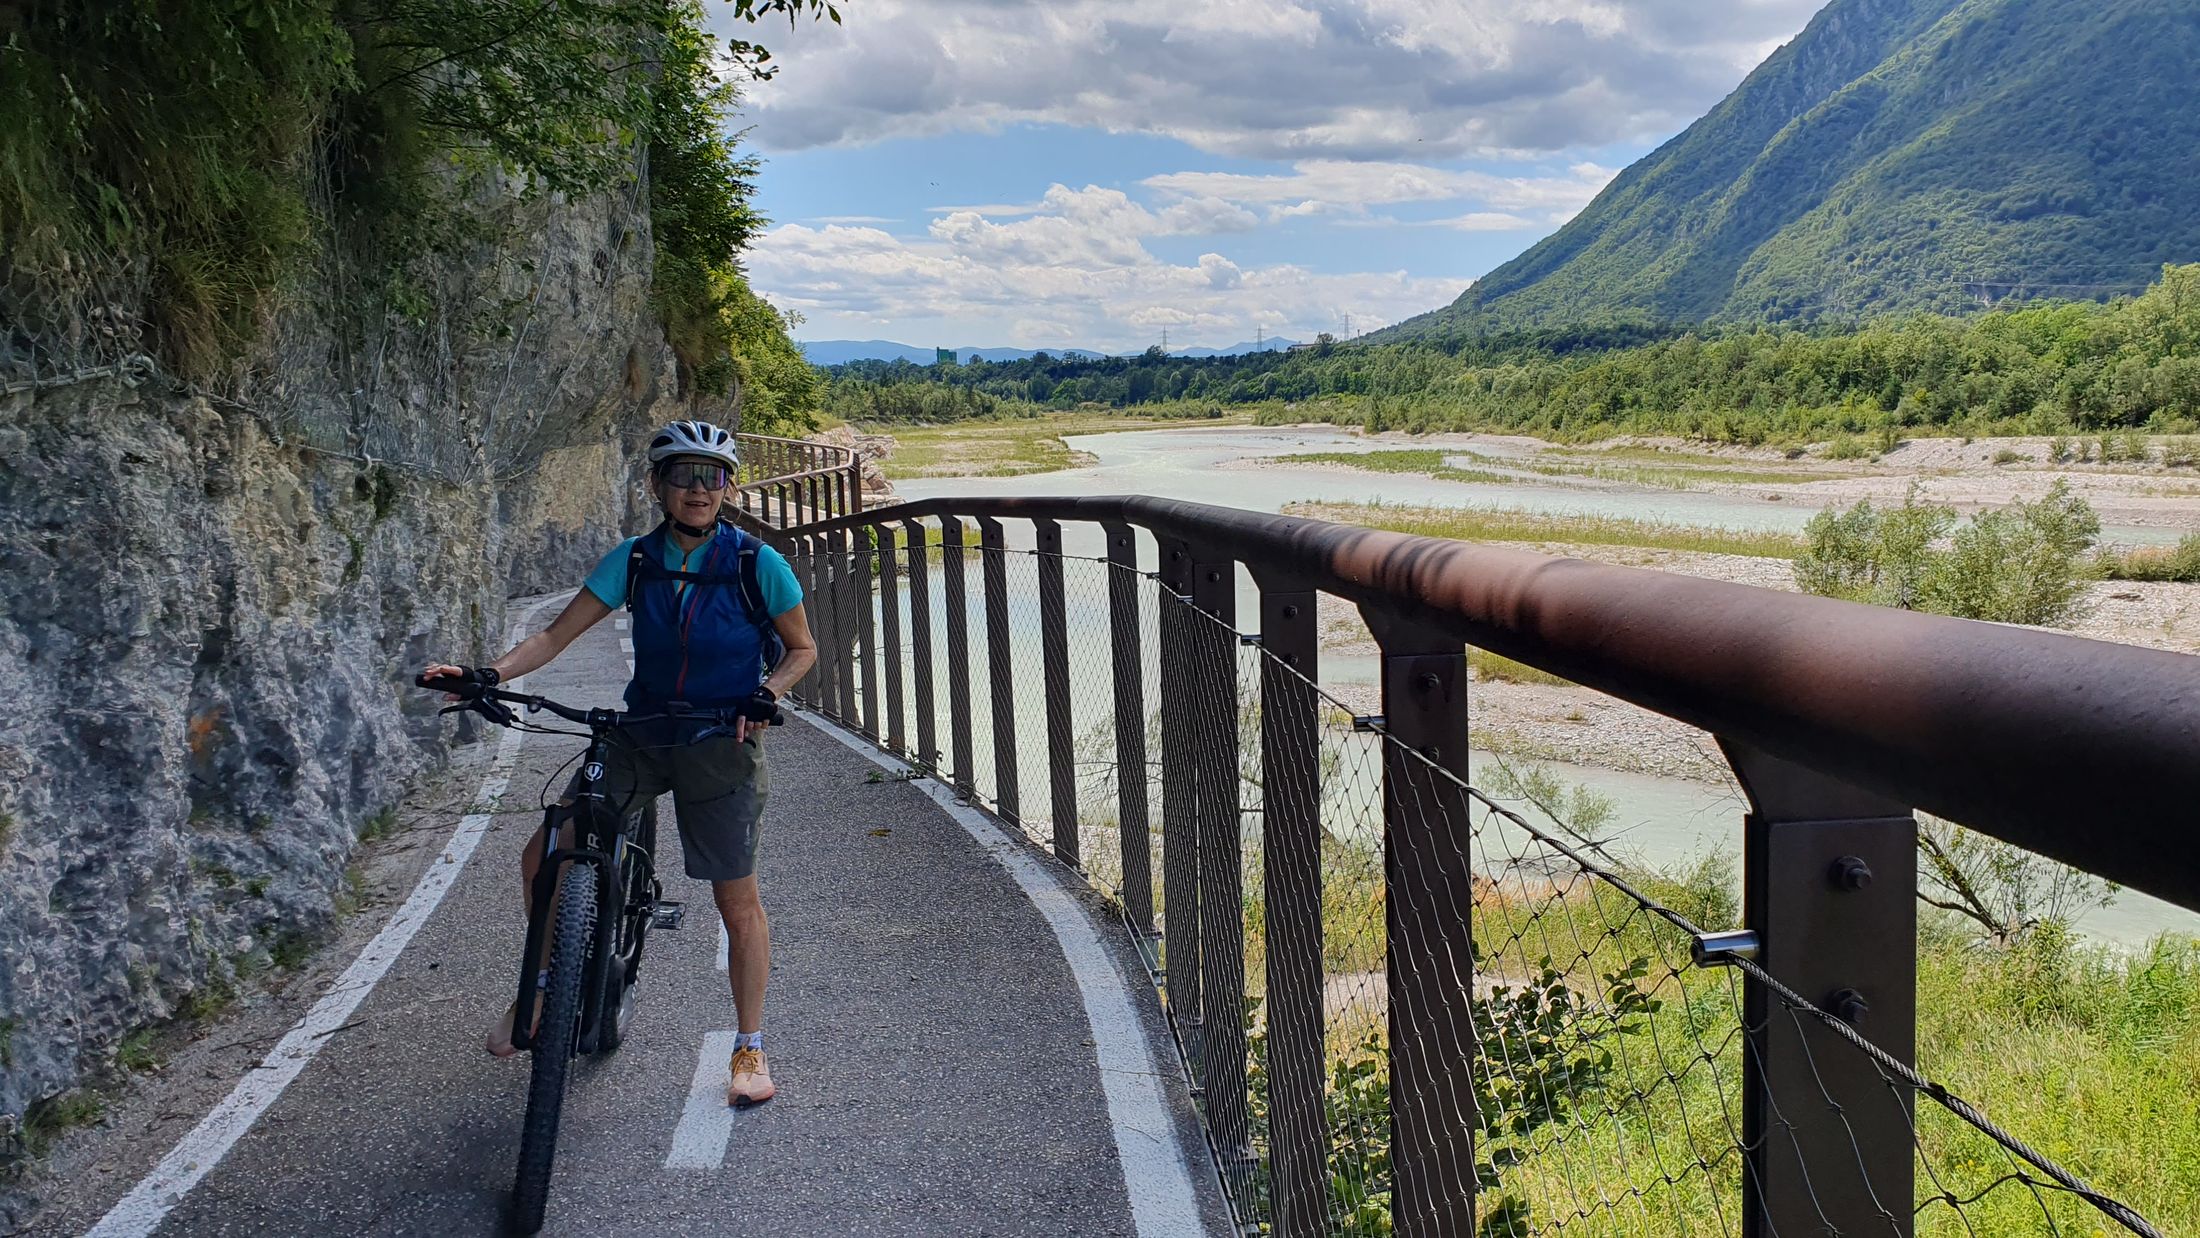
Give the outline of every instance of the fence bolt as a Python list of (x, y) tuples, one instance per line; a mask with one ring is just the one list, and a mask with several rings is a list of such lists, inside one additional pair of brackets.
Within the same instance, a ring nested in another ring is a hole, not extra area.
[(1839, 858), (1834, 863), (1831, 876), (1840, 888), (1852, 891), (1862, 890), (1870, 886), (1873, 876), (1869, 866), (1860, 858), (1852, 855)]
[(1859, 1025), (1869, 1012), (1869, 1005), (1860, 992), (1852, 988), (1845, 988), (1832, 995), (1827, 1001), (1833, 1014), (1852, 1026)]
[(1416, 687), (1425, 692), (1434, 692), (1440, 690), (1442, 686), (1442, 680), (1435, 673), (1425, 673), (1416, 678)]
[(1282, 614), (1285, 619), (1294, 619), (1298, 617), (1299, 613), (1299, 608), (1295, 605), (1285, 605), (1282, 610)]

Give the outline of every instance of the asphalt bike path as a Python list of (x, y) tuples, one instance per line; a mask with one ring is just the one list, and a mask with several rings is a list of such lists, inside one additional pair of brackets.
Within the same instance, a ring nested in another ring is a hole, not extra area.
[[(759, 860), (775, 952), (765, 1027), (777, 1098), (741, 1112), (723, 1105), (734, 1018), (724, 967), (724, 940), (706, 885), (684, 877), (668, 798), (661, 806), (659, 865), (668, 897), (687, 903), (686, 925), (648, 937), (634, 1028), (615, 1055), (579, 1059), (567, 1091), (546, 1233), (1189, 1235), (1226, 1232), (1212, 1169), (1143, 973), (1096, 899), (1056, 877), (1044, 897), (1056, 918), (1083, 916), (1103, 948), (1074, 970), (1056, 930), (995, 852), (1029, 849), (985, 840), (975, 824), (806, 718), (766, 736), (773, 784)], [(504, 1226), (531, 1058), (490, 1059), (482, 1035), (514, 988), (522, 927), (517, 858), (540, 818), (533, 806), (585, 740), (535, 735), (518, 745), (497, 814), (443, 899), (364, 999), (209, 1171), (182, 1190), (141, 1190), (124, 1218), (139, 1166), (102, 1199), (35, 1220), (34, 1231), (110, 1235), (493, 1234)], [(619, 625), (607, 619), (525, 687), (572, 705), (618, 705), (631, 647)], [(1096, 1048), (1102, 1004), (1135, 1013)], [(1160, 1104), (1125, 1108), (1126, 1082)], [(1093, 978), (1101, 973), (1117, 990), (1095, 997)], [(1143, 1063), (1126, 1072), (1126, 1047)]]

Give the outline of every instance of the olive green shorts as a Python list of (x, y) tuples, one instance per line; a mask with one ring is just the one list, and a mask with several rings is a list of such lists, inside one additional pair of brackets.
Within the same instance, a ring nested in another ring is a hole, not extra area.
[(606, 800), (615, 805), (652, 799), (669, 791), (673, 796), (686, 873), (691, 878), (710, 881), (739, 880), (755, 873), (763, 811), (770, 789), (768, 766), (758, 742), (736, 742), (728, 732), (694, 743), (680, 743), (682, 729), (692, 732), (694, 724), (662, 720), (631, 725), (614, 737), (602, 777)]

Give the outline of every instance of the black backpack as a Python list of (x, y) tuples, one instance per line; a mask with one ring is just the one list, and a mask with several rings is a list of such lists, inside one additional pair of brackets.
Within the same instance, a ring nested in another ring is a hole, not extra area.
[(636, 610), (637, 582), (652, 579), (671, 579), (696, 585), (733, 585), (746, 614), (759, 631), (763, 672), (768, 676), (785, 656), (785, 644), (768, 610), (761, 585), (757, 554), (764, 543), (727, 522), (721, 522), (719, 534), (735, 538), (738, 549), (738, 571), (732, 576), (701, 574), (666, 569), (661, 563), (665, 524), (636, 540), (630, 551), (627, 570), (625, 609), (631, 614)]

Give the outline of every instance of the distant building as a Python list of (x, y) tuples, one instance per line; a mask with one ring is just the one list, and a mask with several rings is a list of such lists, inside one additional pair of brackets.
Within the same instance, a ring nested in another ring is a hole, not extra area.
[(944, 348), (936, 348), (935, 364), (953, 366), (959, 364), (958, 354), (955, 350)]

